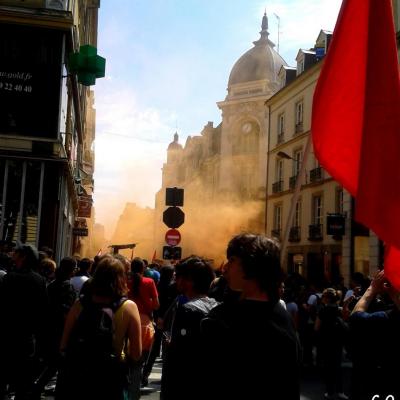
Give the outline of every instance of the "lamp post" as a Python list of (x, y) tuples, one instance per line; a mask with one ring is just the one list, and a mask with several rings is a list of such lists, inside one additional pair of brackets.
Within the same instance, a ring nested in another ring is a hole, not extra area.
[[(296, 179), (295, 189), (291, 200), (291, 204), (288, 217), (286, 223), (284, 233), (282, 240), (281, 247), (280, 259), (282, 268), (286, 263), (286, 251), (289, 235), (290, 230), (294, 216), (295, 211), (297, 202), (299, 197), (301, 186), (301, 178), (306, 170), (306, 166), (308, 157), (310, 152), (311, 144), (311, 133), (307, 139), (306, 145), (303, 156), (299, 172)], [(280, 157), (288, 159), (294, 159), (282, 151), (281, 151), (276, 154)]]

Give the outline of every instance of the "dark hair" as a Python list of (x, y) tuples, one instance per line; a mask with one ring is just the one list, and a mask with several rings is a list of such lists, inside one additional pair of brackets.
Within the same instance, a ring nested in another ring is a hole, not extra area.
[(139, 289), (142, 282), (143, 277), (142, 276), (144, 272), (145, 268), (145, 265), (142, 259), (138, 257), (136, 257), (132, 260), (131, 264), (132, 282), (132, 292), (133, 296), (138, 296), (139, 294)]
[(271, 301), (275, 302), (279, 300), (279, 290), (283, 277), (283, 272), (280, 265), (280, 248), (278, 242), (265, 236), (247, 233), (243, 233), (232, 238), (227, 247), (227, 258), (235, 256), (240, 259), (244, 274), (244, 279), (253, 280), (257, 282), (261, 290), (267, 293)]
[(340, 298), (338, 295), (337, 290), (336, 290), (333, 288), (327, 288), (323, 291), (322, 296), (324, 297), (328, 300), (329, 304), (335, 304)]
[(78, 262), (78, 266), (79, 270), (77, 273), (77, 276), (80, 276), (88, 274), (88, 272), (92, 264), (92, 261), (88, 258), (83, 258)]
[(98, 264), (94, 275), (91, 282), (91, 290), (93, 294), (100, 296), (109, 297), (115, 300), (127, 294), (127, 288), (125, 271), (121, 262), (110, 255), (105, 255), (100, 260)]
[(52, 258), (54, 254), (53, 248), (52, 250), (51, 248), (47, 246), (43, 246), (40, 248), (40, 252), (46, 253), (47, 257)]
[(23, 264), (23, 268), (30, 269), (36, 271), (40, 270), (39, 269), (39, 257), (38, 252), (35, 246), (30, 244), (25, 244), (18, 241), (17, 240), (16, 248), (15, 246), (14, 252), (22, 257), (24, 257)]
[(196, 256), (191, 256), (176, 264), (175, 269), (176, 277), (182, 277), (180, 278), (191, 280), (193, 283), (193, 289), (196, 293), (203, 294), (207, 294), (209, 290), (210, 286), (212, 282), (215, 278), (215, 274), (211, 266), (208, 262), (201, 258)]
[(56, 270), (56, 279), (59, 280), (63, 281), (71, 278), (72, 275), (76, 267), (76, 261), (74, 258), (70, 257), (64, 257), (60, 262), (59, 266)]

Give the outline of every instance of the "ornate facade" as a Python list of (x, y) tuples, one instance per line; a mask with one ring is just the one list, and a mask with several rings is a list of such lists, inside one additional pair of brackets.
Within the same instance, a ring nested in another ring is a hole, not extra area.
[(167, 229), (162, 220), (162, 213), (165, 208), (165, 188), (170, 187), (180, 187), (185, 189), (185, 204), (183, 208), (186, 216), (185, 224), (181, 227), (183, 256), (195, 253), (213, 259), (218, 263), (224, 258), (225, 247), (230, 237), (239, 231), (265, 232), (266, 163), (268, 143), (268, 118), (264, 103), (279, 89), (278, 72), (286, 63), (274, 49), (274, 45), (269, 39), (267, 15), (264, 15), (259, 40), (253, 42), (254, 47), (241, 56), (232, 68), (228, 83), (228, 93), (225, 100), (217, 103), (222, 115), (222, 122), (216, 126), (209, 121), (198, 136), (188, 137), (184, 146), (180, 145), (177, 133), (167, 151), (167, 161), (163, 166), (162, 187), (156, 196), (156, 244), (160, 252), (164, 242), (164, 235)]

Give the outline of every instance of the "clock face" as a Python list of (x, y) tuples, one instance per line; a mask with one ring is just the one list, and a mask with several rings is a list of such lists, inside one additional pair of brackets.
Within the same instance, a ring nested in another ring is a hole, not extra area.
[(249, 122), (245, 122), (242, 126), (242, 132), (245, 133), (250, 133), (252, 129), (252, 124)]

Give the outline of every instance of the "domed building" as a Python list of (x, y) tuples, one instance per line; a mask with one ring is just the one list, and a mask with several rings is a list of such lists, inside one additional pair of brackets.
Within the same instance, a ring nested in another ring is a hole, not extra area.
[(286, 66), (285, 60), (274, 50), (274, 44), (268, 39), (268, 17), (264, 13), (260, 34), (260, 39), (254, 42), (254, 47), (249, 50), (238, 59), (231, 70), (228, 83), (228, 94), (225, 101), (217, 103), (222, 112), (221, 154), (222, 158), (220, 180), (222, 189), (252, 198), (265, 194), (267, 139), (267, 120), (264, 103), (270, 97), (279, 89), (278, 74), (282, 66)]
[[(279, 90), (278, 72), (286, 64), (282, 57), (274, 50), (275, 45), (269, 38), (267, 14), (263, 14), (260, 38), (253, 42), (253, 47), (241, 56), (233, 66), (228, 81), (226, 100), (216, 103), (222, 114), (222, 122), (216, 128), (212, 122), (208, 122), (198, 136), (188, 137), (184, 146), (180, 146), (177, 132), (167, 150), (167, 161), (163, 167), (162, 189), (156, 194), (156, 233), (160, 251), (166, 229), (162, 222), (162, 213), (165, 209), (165, 188), (175, 186), (185, 189), (185, 204), (183, 208), (186, 215), (185, 223), (181, 226), (183, 255), (198, 254), (215, 259), (225, 251), (224, 247), (233, 233), (243, 230), (264, 232), (265, 215), (266, 175), (268, 140), (267, 132), (268, 118), (264, 102)], [(213, 243), (208, 238), (209, 231), (213, 231)]]

